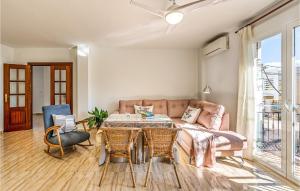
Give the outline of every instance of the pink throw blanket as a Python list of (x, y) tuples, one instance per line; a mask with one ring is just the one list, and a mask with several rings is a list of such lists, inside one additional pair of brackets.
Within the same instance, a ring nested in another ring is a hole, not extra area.
[(216, 146), (213, 134), (205, 131), (201, 131), (200, 129), (190, 128), (183, 125), (181, 127), (189, 132), (193, 139), (194, 154), (195, 158), (195, 163), (196, 167), (204, 166), (207, 167), (213, 167), (216, 162), (215, 154), (215, 150)]
[(202, 131), (188, 130), (190, 131), (194, 131), (193, 136), (194, 149), (195, 161), (195, 165), (198, 167), (202, 166), (209, 167), (213, 167), (216, 162), (215, 157), (215, 145), (214, 136), (210, 133)]

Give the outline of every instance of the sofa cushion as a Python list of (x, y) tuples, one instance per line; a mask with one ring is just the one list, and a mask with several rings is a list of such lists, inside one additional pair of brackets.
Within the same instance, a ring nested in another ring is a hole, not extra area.
[[(237, 133), (230, 131), (219, 131), (209, 130), (201, 127), (201, 131), (212, 133), (214, 135), (214, 139), (216, 144), (216, 152), (220, 151), (222, 152), (221, 156), (223, 156), (225, 150), (226, 151), (241, 151), (247, 148), (247, 139), (243, 136)], [(188, 155), (193, 156), (194, 152), (193, 135), (190, 133), (193, 132), (193, 131), (182, 128), (182, 131), (179, 133), (177, 141), (179, 144), (184, 150)], [(228, 156), (231, 156), (235, 152), (229, 152), (232, 154)]]
[(156, 114), (163, 114), (167, 115), (168, 114), (167, 109), (167, 101), (165, 100), (143, 100), (143, 106), (149, 106), (153, 105), (154, 109), (153, 107), (153, 113)]
[(218, 104), (206, 101), (193, 99), (191, 101), (190, 99), (189, 106), (196, 108), (202, 108), (200, 109), (205, 110), (211, 113), (214, 113), (216, 111)]
[(205, 103), (202, 103), (202, 110), (203, 110), (200, 114), (198, 119), (197, 122), (205, 126), (206, 128), (211, 129), (219, 130), (221, 126), (222, 122), (222, 118), (225, 111), (225, 110), (224, 106), (211, 103), (207, 102), (203, 102)]
[(188, 123), (184, 121), (180, 118), (171, 118), (173, 122), (175, 127), (180, 128), (185, 128), (183, 127), (187, 128), (202, 129), (207, 129), (201, 125), (197, 123), (193, 124)]
[(202, 111), (199, 116), (197, 120), (197, 123), (201, 124), (205, 127), (209, 129), (210, 129), (211, 119), (212, 115), (208, 112), (206, 111)]
[(194, 108), (190, 106), (188, 106), (188, 107), (184, 113), (181, 119), (184, 121), (188, 122), (189, 123), (195, 123), (197, 121), (197, 117), (198, 118), (201, 111), (201, 108)]
[(216, 131), (212, 130), (214, 131), (209, 131), (214, 134), (216, 146), (217, 150), (221, 151), (224, 150), (234, 150), (236, 151), (246, 149), (247, 145), (247, 138), (235, 132), (231, 131)]
[(189, 102), (189, 100), (169, 100), (167, 101), (168, 109), (168, 116), (172, 118), (179, 118), (180, 116), (180, 119), (188, 106)]
[(119, 103), (119, 111), (121, 114), (128, 113), (133, 114), (135, 113), (134, 106), (135, 105), (142, 105), (142, 100), (120, 100)]
[(148, 112), (153, 113), (153, 105), (149, 106), (145, 106), (135, 105), (134, 104), (135, 114), (142, 114), (144, 112)]
[(201, 108), (202, 109), (204, 104), (205, 104), (206, 101), (192, 99), (191, 101), (190, 99), (189, 106), (196, 108)]

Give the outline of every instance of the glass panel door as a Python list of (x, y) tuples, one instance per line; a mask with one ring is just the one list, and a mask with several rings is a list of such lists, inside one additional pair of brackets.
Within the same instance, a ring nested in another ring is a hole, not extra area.
[(70, 63), (62, 63), (58, 64), (55, 64), (51, 65), (51, 80), (50, 84), (51, 88), (50, 93), (51, 104), (53, 105), (68, 104), (70, 105), (72, 110), (72, 64)]
[(3, 80), (4, 84), (3, 88), (4, 98), (4, 131), (8, 132), (11, 131), (25, 130), (31, 128), (31, 119), (30, 115), (31, 113), (31, 104), (30, 100), (31, 96), (31, 77), (30, 79), (31, 74), (30, 65), (8, 64), (4, 64)]
[(9, 97), (10, 103), (10, 108), (19, 107), (25, 107), (25, 97), (26, 93), (25, 80), (25, 69), (21, 68), (20, 69), (10, 68), (10, 77), (9, 81), (10, 91)]
[(282, 34), (276, 34), (276, 35), (266, 38), (257, 43), (256, 78), (256, 93), (255, 97), (256, 103), (256, 133), (254, 155), (257, 160), (266, 165), (282, 173), (285, 173), (284, 166), (285, 159), (284, 148), (283, 137), (285, 124), (284, 111), (282, 107), (284, 100), (284, 87), (283, 83), (284, 75), (284, 69), (282, 61)]
[(55, 105), (66, 104), (66, 98), (65, 100), (66, 94), (66, 69), (55, 69), (55, 82), (54, 80), (55, 88)]
[(300, 26), (298, 26), (293, 28), (292, 48), (293, 56), (292, 62), (293, 68), (292, 66), (293, 74), (292, 85), (293, 93), (293, 121), (291, 129), (292, 130), (290, 135), (292, 142), (292, 146), (291, 150), (292, 160), (291, 159), (292, 167), (292, 176), (297, 179), (300, 179)]

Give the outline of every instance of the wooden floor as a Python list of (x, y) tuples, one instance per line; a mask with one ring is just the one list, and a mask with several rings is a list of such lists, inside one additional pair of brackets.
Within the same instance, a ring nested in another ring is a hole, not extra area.
[[(130, 174), (129, 166), (125, 163), (111, 163), (106, 177), (101, 188), (97, 186), (103, 167), (98, 167), (95, 147), (85, 148), (76, 145), (77, 150), (68, 152), (63, 159), (57, 159), (49, 156), (43, 150), (46, 148), (43, 142), (43, 136), (44, 132), (40, 117), (35, 117), (35, 122), (33, 130), (6, 133), (0, 135), (0, 190), (5, 191), (9, 190), (36, 191), (68, 190), (72, 191), (83, 190), (106, 190), (110, 191), (119, 190), (178, 190), (176, 179), (172, 166), (167, 163), (154, 163), (151, 177), (148, 188), (143, 187), (144, 177), (145, 179), (147, 165), (134, 165), (135, 175), (137, 182), (137, 188), (133, 189)], [(181, 153), (181, 164), (179, 165), (179, 174), (183, 187), (181, 190), (191, 191), (196, 190), (206, 191), (204, 190), (256, 190), (279, 191), (300, 190), (286, 181), (279, 177), (274, 176), (270, 171), (264, 170), (248, 162), (244, 168), (240, 168), (236, 163), (230, 160), (218, 160), (218, 164), (213, 169), (203, 168), (198, 168), (185, 164), (186, 159)], [(91, 131), (93, 140), (95, 136), (95, 131)]]

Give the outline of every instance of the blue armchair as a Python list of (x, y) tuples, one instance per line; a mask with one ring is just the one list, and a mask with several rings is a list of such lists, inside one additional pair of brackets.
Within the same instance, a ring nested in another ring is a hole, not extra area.
[[(46, 145), (47, 143), (47, 149), (48, 150), (44, 151), (52, 156), (57, 157), (50, 153), (50, 149), (51, 147), (60, 149), (61, 154), (60, 158), (64, 156), (64, 147), (74, 146), (75, 145), (88, 146), (92, 146), (91, 142), (90, 141), (90, 135), (86, 130), (86, 125), (87, 121), (85, 120), (80, 121), (76, 122), (76, 126), (78, 124), (82, 124), (84, 128), (84, 131), (73, 131), (61, 134), (59, 132), (59, 126), (54, 126), (54, 124), (52, 116), (53, 114), (58, 115), (71, 115), (71, 112), (70, 105), (66, 104), (62, 105), (56, 105), (44, 106), (42, 107), (43, 113), (44, 124), (45, 132), (44, 141)], [(87, 141), (90, 143), (87, 145), (85, 145), (79, 144), (85, 141)], [(55, 132), (57, 136), (52, 136), (53, 132)]]

